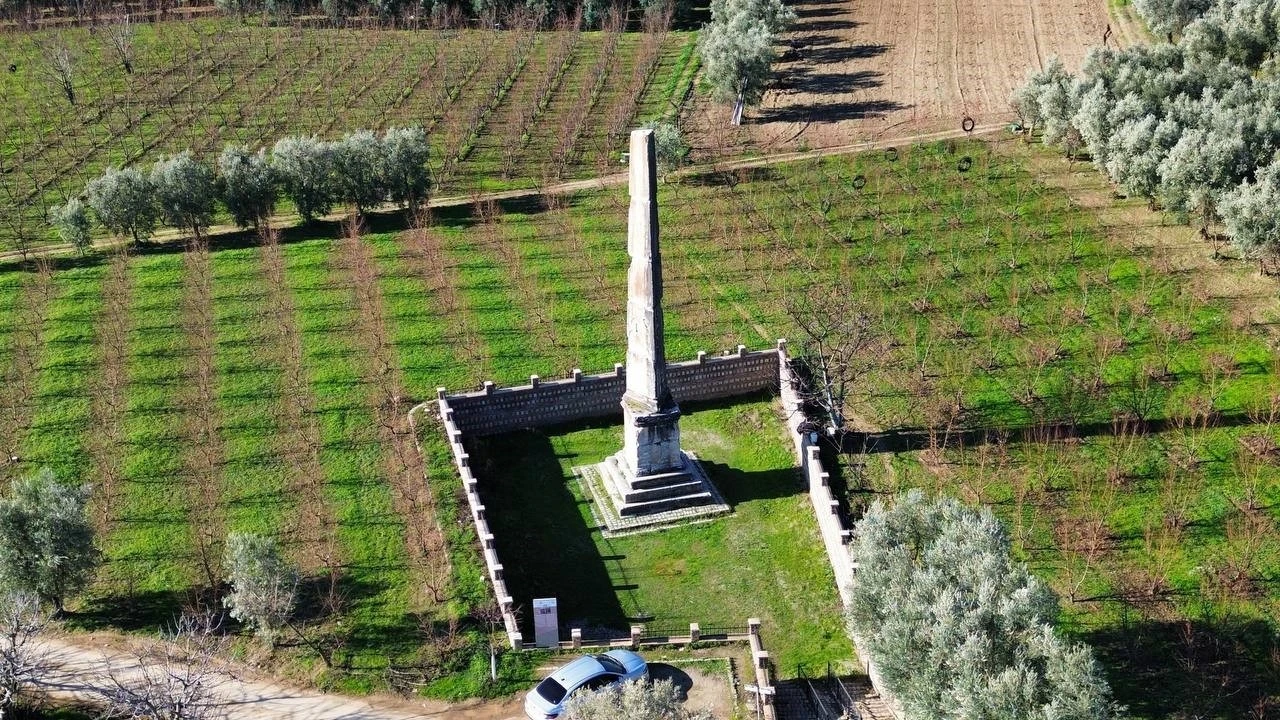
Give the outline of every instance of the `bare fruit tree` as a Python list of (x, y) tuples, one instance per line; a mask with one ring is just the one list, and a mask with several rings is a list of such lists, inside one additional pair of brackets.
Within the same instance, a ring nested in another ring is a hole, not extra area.
[(814, 284), (802, 291), (789, 295), (786, 302), (788, 314), (803, 334), (803, 351), (808, 371), (799, 390), (806, 401), (821, 409), (828, 419), (832, 429), (838, 431), (843, 427), (847, 398), (854, 385), (866, 375), (874, 363), (874, 349), (879, 341), (875, 318), (868, 308), (863, 306), (855, 289), (839, 285)]
[(108, 26), (105, 33), (108, 42), (127, 74), (133, 74), (133, 47), (134, 29), (126, 13), (121, 21)]
[(109, 666), (104, 673), (105, 682), (96, 690), (107, 707), (103, 717), (158, 720), (220, 720), (227, 715), (215, 692), (222, 679), (216, 667), (216, 656), (224, 643), (215, 616), (208, 613), (184, 613), (175, 624), (171, 632), (154, 642), (134, 647), (137, 664), (123, 669), (116, 665)]
[(75, 61), (69, 46), (60, 40), (56, 40), (45, 47), (43, 55), (42, 74), (58, 87), (71, 105), (76, 105), (76, 96), (74, 84), (75, 74)]
[(48, 674), (48, 649), (40, 640), (49, 622), (36, 595), (23, 593), (12, 593), (0, 598), (0, 718), (20, 703), (25, 688)]

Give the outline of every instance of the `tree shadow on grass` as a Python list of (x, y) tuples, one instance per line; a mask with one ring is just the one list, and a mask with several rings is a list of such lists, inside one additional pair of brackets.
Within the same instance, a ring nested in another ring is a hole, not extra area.
[(1280, 644), (1273, 629), (1263, 620), (1243, 619), (1210, 622), (1196, 621), (1168, 622), (1146, 621), (1090, 632), (1080, 638), (1091, 645), (1109, 671), (1108, 677), (1118, 701), (1139, 717), (1268, 718), (1280, 710), (1275, 700), (1280, 694)]

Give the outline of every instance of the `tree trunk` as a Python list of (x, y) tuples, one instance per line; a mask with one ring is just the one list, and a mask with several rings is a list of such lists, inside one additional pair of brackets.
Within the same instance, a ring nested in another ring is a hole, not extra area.
[(740, 90), (734, 105), (731, 123), (736, 126), (741, 125), (742, 116), (744, 107), (744, 93)]

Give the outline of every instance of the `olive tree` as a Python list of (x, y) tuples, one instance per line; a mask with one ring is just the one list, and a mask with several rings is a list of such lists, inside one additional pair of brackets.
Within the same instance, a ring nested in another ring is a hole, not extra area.
[(388, 193), (384, 174), (386, 166), (382, 141), (371, 131), (361, 130), (346, 135), (343, 139), (330, 145), (333, 160), (334, 188), (338, 198), (354, 206), (357, 214), (363, 214), (385, 201)]
[(203, 231), (212, 221), (215, 205), (216, 192), (213, 172), (208, 165), (195, 159), (188, 150), (176, 155), (158, 160), (152, 167), (150, 178), (161, 214), (172, 227), (189, 229), (196, 240), (200, 239)]
[(51, 209), (50, 216), (51, 223), (62, 240), (76, 249), (79, 254), (83, 255), (92, 245), (91, 230), (91, 224), (87, 208), (79, 198), (72, 198), (66, 203)]
[(1172, 42), (1174, 34), (1181, 33), (1188, 24), (1205, 13), (1213, 4), (1213, 0), (1134, 0), (1135, 7), (1153, 33), (1166, 36)]
[(271, 166), (276, 175), (285, 196), (292, 201), (304, 222), (308, 222), (330, 211), (334, 199), (332, 150), (329, 144), (312, 137), (285, 137), (276, 142), (271, 151)]
[(147, 175), (135, 168), (109, 168), (103, 175), (89, 182), (86, 188), (88, 203), (100, 223), (110, 232), (120, 237), (131, 237), (135, 243), (146, 242), (155, 230), (159, 214), (154, 187)]
[(62, 612), (65, 599), (76, 594), (87, 585), (100, 558), (94, 542), (94, 530), (85, 510), (90, 493), (88, 486), (75, 487), (59, 483), (48, 468), (13, 482), (8, 496), (0, 499), (0, 586), (10, 591), (29, 593), (53, 604), (56, 611)]
[(1012, 562), (1007, 532), (988, 510), (974, 511), (951, 499), (930, 500), (917, 490), (898, 497), (892, 507), (875, 501), (856, 528), (852, 556), (858, 567), (849, 608), (849, 622), (889, 690), (899, 699), (909, 717), (919, 720), (1014, 720), (1020, 718), (1069, 718), (1073, 720), (1109, 720), (1123, 715), (1088, 648), (1061, 641), (1050, 626), (1058, 611), (1056, 597), (1022, 565)]
[(656, 158), (660, 169), (664, 172), (669, 172), (678, 168), (686, 162), (691, 150), (689, 146), (684, 139), (677, 124), (669, 121), (659, 120), (647, 123), (643, 126), (654, 130), (655, 150)]
[(1236, 183), (1242, 162), (1243, 142), (1237, 134), (1228, 135), (1212, 130), (1192, 128), (1185, 131), (1160, 164), (1158, 170), (1160, 178), (1160, 196), (1166, 207), (1198, 219), (1201, 234), (1207, 236), (1209, 227), (1215, 216), (1219, 196)]
[(1228, 233), (1235, 245), (1248, 256), (1262, 258), (1280, 253), (1280, 190), (1280, 156), (1259, 172), (1255, 182), (1245, 182), (1235, 188), (1224, 193), (1220, 200), (1218, 210)]
[(293, 612), (296, 601), (299, 578), (299, 571), (284, 559), (275, 540), (269, 537), (250, 533), (231, 533), (226, 540), (224, 566), (232, 592), (222, 600), (232, 617), (254, 628), (259, 636), (271, 641), (288, 622)]
[(638, 679), (611, 686), (595, 692), (577, 694), (567, 702), (563, 720), (615, 720), (622, 718), (629, 720), (712, 720), (712, 714), (706, 711), (689, 711), (680, 702), (679, 692), (670, 679), (665, 679), (650, 683)]
[(230, 144), (223, 149), (218, 159), (222, 200), (237, 225), (242, 228), (257, 228), (265, 226), (274, 210), (277, 199), (276, 175), (264, 148), (255, 153), (244, 147)]
[(774, 45), (778, 34), (796, 19), (794, 12), (778, 0), (711, 0), (711, 20), (698, 35), (699, 52), (703, 60), (703, 77), (717, 99), (733, 103), (731, 123), (740, 125), (745, 105), (759, 103), (776, 56)]
[(428, 167), (429, 149), (425, 130), (418, 126), (406, 128), (389, 128), (382, 137), (381, 167), (380, 172), (382, 183), (390, 199), (403, 205), (411, 212), (416, 211), (427, 199), (430, 186), (430, 172)]
[(48, 648), (40, 641), (49, 624), (49, 619), (43, 611), (39, 598), (29, 593), (9, 592), (0, 594), (0, 718), (21, 704), (24, 691), (34, 682), (48, 675)]

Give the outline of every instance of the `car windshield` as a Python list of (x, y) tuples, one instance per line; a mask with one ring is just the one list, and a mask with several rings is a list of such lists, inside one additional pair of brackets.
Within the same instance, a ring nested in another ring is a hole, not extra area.
[(536, 689), (539, 695), (554, 705), (559, 704), (564, 698), (567, 692), (565, 687), (553, 678), (548, 677), (539, 684)]
[(595, 658), (604, 668), (610, 672), (621, 675), (625, 673), (625, 669), (618, 661), (611, 657), (606, 655), (596, 655)]

